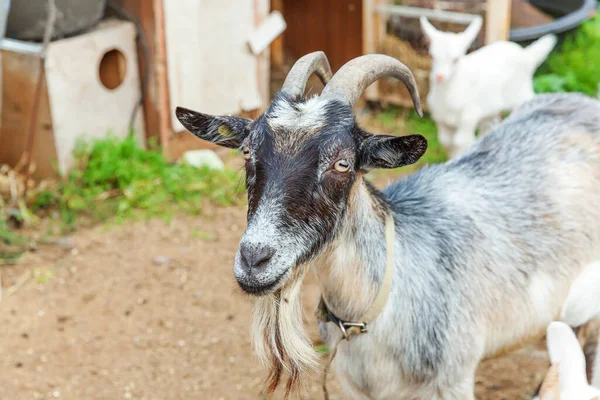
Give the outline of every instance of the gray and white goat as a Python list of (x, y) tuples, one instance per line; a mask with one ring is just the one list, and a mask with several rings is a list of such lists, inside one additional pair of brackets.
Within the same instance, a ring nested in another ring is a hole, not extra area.
[[(378, 192), (363, 176), (374, 168), (396, 168), (416, 162), (426, 152), (427, 142), (420, 134), (398, 137), (367, 133), (357, 125), (351, 108), (368, 85), (387, 75), (404, 81), (419, 112), (420, 102), (412, 73), (401, 62), (383, 55), (367, 55), (351, 60), (332, 77), (326, 57), (322, 52), (307, 54), (296, 63), (266, 111), (256, 121), (228, 116), (211, 116), (179, 107), (175, 113), (183, 125), (199, 138), (242, 151), (246, 161), (246, 183), (248, 194), (248, 224), (234, 262), (234, 274), (242, 290), (257, 297), (253, 333), (256, 352), (270, 368), (268, 393), (274, 392), (284, 373), (288, 373), (287, 391), (293, 389), (305, 370), (316, 365), (317, 357), (304, 331), (298, 295), (302, 277), (313, 268), (330, 311), (342, 320), (353, 321), (365, 312), (377, 294), (386, 268), (384, 229), (386, 215), (393, 214), (395, 233), (395, 270), (389, 298), (381, 314), (368, 326), (368, 333), (340, 343), (333, 366), (347, 393), (358, 399), (474, 399), (474, 374), (479, 361), (542, 337), (548, 324), (558, 317), (571, 285), (586, 265), (600, 259), (600, 102), (579, 94), (541, 95), (519, 108), (500, 125), (456, 159), (444, 164), (428, 166)], [(306, 99), (304, 92), (307, 79), (314, 71), (326, 85), (321, 94)], [(319, 332), (330, 347), (343, 335), (334, 323), (321, 323)]]

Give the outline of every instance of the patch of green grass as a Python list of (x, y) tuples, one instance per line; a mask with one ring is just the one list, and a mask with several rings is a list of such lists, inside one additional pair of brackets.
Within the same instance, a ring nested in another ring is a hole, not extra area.
[(329, 351), (328, 347), (324, 344), (319, 344), (321, 345), (317, 345), (315, 348), (316, 351), (323, 354), (328, 354), (329, 352)]
[(566, 38), (560, 47), (555, 48), (546, 61), (538, 70), (534, 79), (534, 88), (537, 93), (550, 92), (581, 92), (591, 96), (597, 96), (600, 82), (600, 14), (596, 14), (593, 18), (582, 24), (577, 30)]
[(25, 253), (25, 249), (29, 240), (22, 236), (15, 234), (10, 228), (6, 210), (1, 198), (0, 199), (0, 265), (9, 264), (13, 264)]
[(215, 237), (214, 233), (203, 231), (202, 229), (198, 228), (191, 233), (192, 238), (196, 239), (198, 238), (206, 241), (213, 240)]
[(397, 129), (397, 134), (420, 134), (426, 137), (428, 144), (428, 150), (421, 159), (413, 168), (419, 168), (426, 164), (440, 163), (446, 161), (447, 157), (444, 150), (438, 140), (437, 133), (437, 126), (427, 113), (422, 118), (413, 110), (409, 111), (397, 106), (390, 106), (375, 115), (375, 118), (385, 126), (391, 128), (398, 126), (398, 121), (404, 119), (404, 125), (402, 129)]
[(425, 154), (414, 166), (414, 168), (420, 168), (424, 165), (440, 163), (447, 161), (447, 156), (442, 146), (439, 142), (437, 132), (437, 128), (434, 121), (426, 114), (422, 119), (416, 112), (411, 111), (406, 121), (406, 129), (407, 133), (417, 133), (425, 136), (428, 142), (428, 148)]
[(174, 164), (167, 161), (153, 142), (147, 151), (138, 145), (132, 134), (127, 139), (119, 139), (111, 136), (91, 143), (80, 142), (75, 151), (75, 166), (61, 182), (46, 190), (37, 193), (31, 201), (33, 211), (39, 213), (47, 210), (58, 211), (65, 227), (72, 228), (82, 216), (97, 222), (111, 218), (117, 221), (132, 217), (141, 218), (160, 217), (168, 219), (176, 212), (199, 213), (205, 200), (220, 205), (229, 205), (239, 201), (244, 188), (238, 173), (229, 170), (217, 171), (206, 168), (197, 168), (184, 164)]
[(35, 268), (34, 271), (34, 278), (36, 283), (40, 284), (44, 284), (49, 282), (54, 276), (54, 272), (51, 270), (47, 268)]
[(379, 112), (376, 117), (383, 125), (389, 127), (393, 127), (400, 117), (401, 108), (396, 106), (390, 106), (385, 109)]
[(380, 123), (391, 130), (393, 134), (399, 135), (410, 134), (421, 134), (428, 140), (428, 149), (422, 158), (415, 164), (392, 170), (376, 170), (367, 175), (367, 179), (372, 180), (376, 180), (379, 178), (396, 179), (402, 176), (412, 174), (424, 166), (427, 165), (445, 162), (447, 158), (445, 151), (438, 140), (437, 131), (437, 126), (427, 113), (422, 118), (413, 110), (408, 110), (394, 105), (374, 114), (373, 118)]

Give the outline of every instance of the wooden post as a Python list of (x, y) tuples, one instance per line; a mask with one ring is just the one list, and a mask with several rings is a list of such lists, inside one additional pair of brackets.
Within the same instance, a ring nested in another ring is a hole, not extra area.
[[(271, 57), (271, 62), (274, 67), (278, 69), (282, 69), (285, 63), (284, 50), (284, 33), (276, 38), (270, 45)], [(271, 0), (271, 11), (279, 11), (284, 16), (284, 4), (283, 0)]]
[(488, 0), (486, 6), (486, 18), (485, 45), (498, 41), (508, 40), (509, 38), (511, 14), (511, 0)]
[[(363, 54), (372, 54), (378, 52), (378, 47), (385, 34), (385, 22), (381, 15), (381, 14), (375, 12), (375, 8), (379, 5), (386, 3), (386, 0), (363, 0)], [(378, 91), (377, 82), (367, 88), (365, 92), (366, 99), (375, 100), (378, 96)]]
[(160, 144), (165, 155), (170, 155), (168, 145), (171, 134), (170, 123), (170, 105), (167, 72), (166, 45), (165, 31), (164, 27), (165, 23), (163, 1), (161, 0), (154, 0), (154, 13), (156, 32), (156, 68), (158, 85), (160, 121), (159, 132)]

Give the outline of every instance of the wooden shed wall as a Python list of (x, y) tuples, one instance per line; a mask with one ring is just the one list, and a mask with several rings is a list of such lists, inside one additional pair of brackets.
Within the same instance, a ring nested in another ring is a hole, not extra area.
[(362, 55), (362, 22), (362, 0), (283, 0), (283, 14), (287, 24), (287, 28), (283, 35), (283, 46), (292, 58), (296, 59), (310, 52), (321, 50), (325, 52), (334, 72), (349, 60)]

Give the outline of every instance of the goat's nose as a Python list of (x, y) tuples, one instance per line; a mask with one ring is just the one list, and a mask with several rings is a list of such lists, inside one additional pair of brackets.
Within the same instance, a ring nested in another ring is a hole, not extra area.
[(249, 270), (263, 267), (266, 263), (274, 255), (275, 251), (272, 247), (266, 246), (248, 246), (243, 243), (240, 247), (241, 262), (244, 269), (249, 271)]
[(440, 74), (439, 73), (436, 77), (436, 82), (438, 83), (442, 83), (444, 80), (444, 76)]

